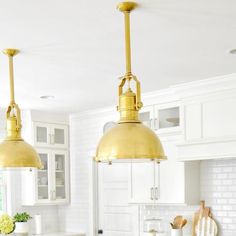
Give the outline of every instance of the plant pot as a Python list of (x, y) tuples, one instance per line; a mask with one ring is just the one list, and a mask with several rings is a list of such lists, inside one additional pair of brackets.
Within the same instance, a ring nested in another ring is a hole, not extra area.
[(29, 231), (29, 226), (28, 222), (15, 222), (15, 228), (14, 233), (28, 233)]

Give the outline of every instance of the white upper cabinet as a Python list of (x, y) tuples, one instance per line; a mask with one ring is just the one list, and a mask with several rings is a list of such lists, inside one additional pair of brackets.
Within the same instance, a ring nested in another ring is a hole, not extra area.
[(139, 116), (140, 120), (146, 125), (159, 134), (178, 134), (182, 132), (183, 113), (182, 108), (182, 107), (179, 102), (169, 102), (171, 103), (159, 104), (160, 105), (147, 106), (141, 109)]
[(44, 147), (63, 148), (67, 148), (68, 146), (68, 129), (67, 125), (38, 122), (33, 122), (33, 129), (34, 145), (37, 147)]
[(234, 97), (228, 97), (228, 98), (212, 100), (203, 102), (202, 105), (202, 134), (203, 138), (208, 138), (206, 139), (215, 138), (229, 138), (236, 137), (236, 123), (235, 125), (236, 117), (236, 96)]
[(228, 97), (221, 98), (213, 97), (208, 100), (193, 101), (190, 103), (185, 104), (185, 137), (187, 141), (208, 140), (225, 139), (232, 138), (236, 138), (236, 127), (235, 123), (236, 117), (236, 97)]
[(179, 160), (197, 160), (217, 158), (233, 158), (236, 154), (236, 122), (235, 124), (236, 116), (236, 97), (235, 93), (226, 92), (222, 94), (216, 94), (188, 99), (187, 101), (183, 101), (184, 105), (185, 119), (185, 124), (184, 141), (180, 142), (179, 147)]

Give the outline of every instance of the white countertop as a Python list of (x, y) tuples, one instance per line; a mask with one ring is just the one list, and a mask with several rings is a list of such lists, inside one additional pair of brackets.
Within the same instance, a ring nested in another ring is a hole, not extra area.
[(37, 235), (33, 234), (33, 236), (85, 236), (85, 233), (81, 232), (76, 233), (72, 232), (74, 233), (66, 232), (54, 232), (52, 233), (44, 233), (40, 235)]

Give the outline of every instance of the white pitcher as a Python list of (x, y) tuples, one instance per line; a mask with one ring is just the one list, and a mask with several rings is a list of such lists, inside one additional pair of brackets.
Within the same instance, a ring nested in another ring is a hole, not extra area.
[(171, 236), (183, 236), (183, 232), (182, 229), (171, 229)]

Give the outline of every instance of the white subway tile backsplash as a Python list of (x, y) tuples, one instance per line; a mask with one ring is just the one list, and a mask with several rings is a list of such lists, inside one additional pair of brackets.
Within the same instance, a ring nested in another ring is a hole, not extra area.
[(217, 178), (220, 179), (227, 179), (228, 175), (224, 173), (223, 174), (221, 173), (222, 174), (217, 174)]
[(221, 197), (222, 194), (222, 197), (228, 198), (232, 198), (233, 197), (233, 193), (231, 192), (225, 192), (221, 194), (220, 192), (218, 197)]
[[(217, 222), (220, 230), (219, 236), (236, 236), (235, 222), (236, 224), (236, 206), (233, 204), (236, 204), (236, 173), (235, 175), (236, 167), (236, 159), (229, 159), (227, 160), (216, 160), (202, 161), (201, 165), (201, 176), (202, 174), (201, 182), (201, 186), (205, 186), (210, 186), (213, 181), (221, 179), (221, 181), (217, 187), (217, 191), (202, 191), (202, 187), (201, 188), (201, 198), (206, 200), (206, 204), (211, 207), (213, 215)], [(213, 170), (216, 174), (216, 178), (209, 178), (208, 174), (207, 169), (202, 168), (204, 166), (208, 166), (208, 168)], [(213, 204), (216, 200), (217, 204)]]
[(222, 170), (222, 172), (227, 172), (228, 174), (228, 172), (232, 173), (233, 171), (233, 167), (223, 167)]
[[(236, 174), (234, 173), (236, 169), (236, 160), (232, 159), (228, 160), (216, 160), (202, 161), (200, 166), (201, 176), (200, 180), (201, 186), (201, 199), (204, 199), (206, 201), (206, 205), (211, 207), (214, 219), (217, 221), (219, 229), (219, 236), (236, 236)], [(168, 234), (170, 231), (169, 221), (175, 216), (180, 214), (189, 219), (188, 228), (185, 228), (184, 235), (188, 236), (191, 235), (191, 220), (194, 213), (199, 207), (192, 207), (188, 206), (184, 207), (172, 206), (173, 207), (161, 206), (156, 206), (156, 213), (158, 217), (162, 217), (163, 221), (163, 228)], [(148, 206), (145, 207), (149, 208)]]

